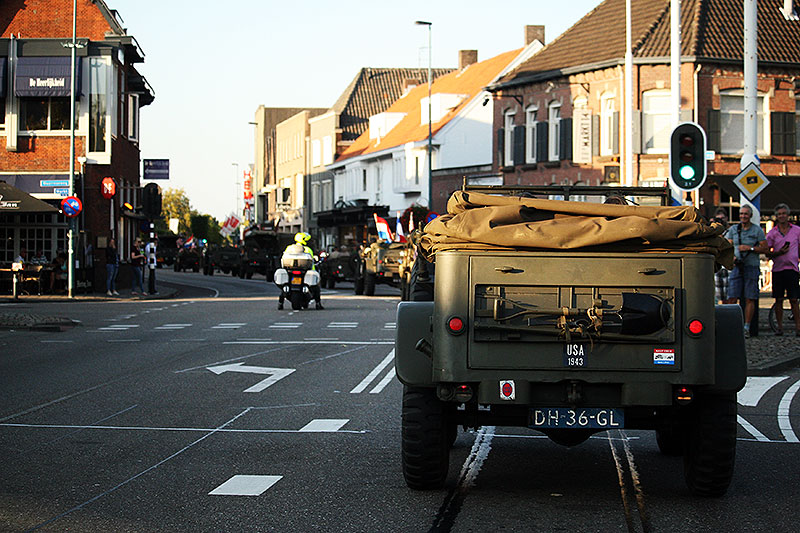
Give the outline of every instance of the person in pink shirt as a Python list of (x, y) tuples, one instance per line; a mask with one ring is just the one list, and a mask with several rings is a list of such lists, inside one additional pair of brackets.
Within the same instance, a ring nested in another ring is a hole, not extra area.
[(775, 314), (778, 325), (777, 335), (782, 335), (783, 303), (784, 295), (788, 298), (794, 316), (796, 336), (800, 336), (800, 310), (798, 306), (798, 297), (800, 297), (800, 290), (798, 266), (800, 247), (800, 227), (789, 222), (790, 209), (784, 202), (773, 208), (777, 223), (767, 235), (766, 240), (770, 250), (765, 255), (773, 261), (772, 274), (772, 290), (775, 301)]

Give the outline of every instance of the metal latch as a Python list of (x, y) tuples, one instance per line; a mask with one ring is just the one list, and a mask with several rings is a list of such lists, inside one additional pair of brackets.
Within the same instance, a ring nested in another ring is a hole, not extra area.
[(524, 271), (511, 266), (501, 266), (499, 267), (495, 267), (495, 271), (503, 273), (520, 273)]

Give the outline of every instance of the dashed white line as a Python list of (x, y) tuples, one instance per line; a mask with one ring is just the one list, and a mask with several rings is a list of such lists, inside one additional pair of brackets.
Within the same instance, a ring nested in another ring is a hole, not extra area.
[(369, 384), (391, 363), (394, 358), (394, 349), (392, 349), (386, 357), (355, 387), (349, 392), (352, 394), (357, 394), (363, 392)]
[(301, 432), (335, 432), (340, 430), (350, 419), (315, 419), (310, 422), (298, 431)]
[(344, 329), (354, 329), (358, 327), (359, 322), (330, 322), (327, 327), (328, 328), (337, 329), (335, 328)]
[(275, 323), (269, 326), (270, 329), (297, 329), (301, 327), (303, 323), (301, 322), (278, 322), (280, 323)]
[(396, 329), (396, 323), (394, 322), (388, 322), (384, 324), (384, 329), (389, 329), (393, 330)]
[(221, 323), (219, 324), (210, 328), (212, 329), (238, 329), (247, 324), (245, 323)]
[(377, 394), (381, 392), (391, 381), (395, 376), (396, 372), (394, 366), (390, 370), (384, 377), (370, 392), (370, 394)]
[(177, 330), (184, 329), (188, 327), (190, 327), (194, 324), (164, 324), (164, 325), (153, 328), (156, 330)]
[(210, 492), (209, 495), (246, 496), (259, 496), (284, 477), (277, 475), (235, 475), (224, 483)]

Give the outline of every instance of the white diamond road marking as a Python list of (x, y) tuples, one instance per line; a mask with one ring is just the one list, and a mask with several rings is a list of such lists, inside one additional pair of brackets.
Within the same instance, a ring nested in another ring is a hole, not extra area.
[(342, 428), (350, 419), (315, 419), (310, 422), (298, 431), (301, 432), (335, 432)]
[(384, 329), (396, 329), (396, 323), (394, 322), (388, 322), (384, 324)]
[(166, 324), (157, 327), (153, 329), (160, 330), (177, 330), (192, 326), (192, 324)]
[(270, 488), (284, 476), (256, 475), (235, 475), (224, 483), (210, 492), (209, 495), (249, 496), (258, 496)]
[(221, 323), (217, 325), (212, 327), (211, 329), (238, 329), (241, 327), (246, 325), (246, 323)]
[(358, 322), (332, 322), (328, 324), (327, 328), (350, 329), (354, 329), (358, 327)]
[(297, 329), (301, 327), (303, 323), (301, 322), (286, 322), (284, 323), (275, 323), (269, 326), (269, 328), (274, 329)]

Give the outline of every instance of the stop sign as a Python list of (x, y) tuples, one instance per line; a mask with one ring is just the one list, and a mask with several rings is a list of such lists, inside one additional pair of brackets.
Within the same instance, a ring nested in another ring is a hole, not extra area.
[(102, 196), (106, 199), (111, 199), (115, 195), (116, 191), (116, 185), (114, 179), (110, 177), (104, 177), (101, 183), (101, 192)]

